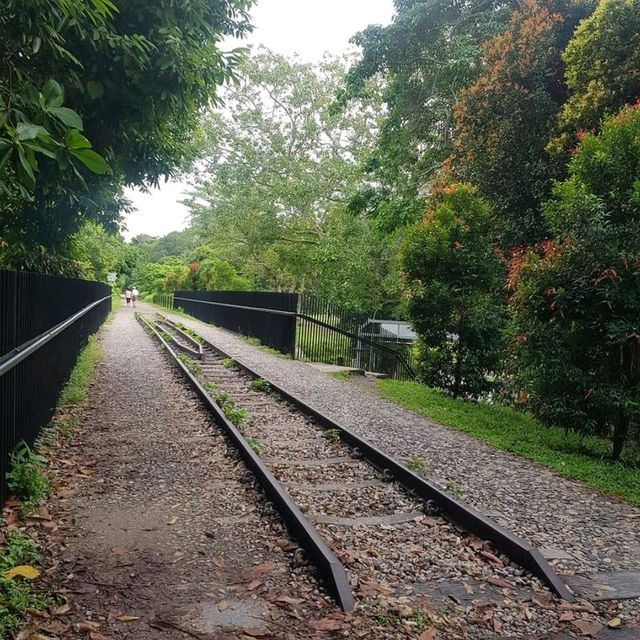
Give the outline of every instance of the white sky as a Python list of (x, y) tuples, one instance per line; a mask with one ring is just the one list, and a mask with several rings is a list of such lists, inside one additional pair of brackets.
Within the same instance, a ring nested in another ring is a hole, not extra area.
[[(262, 44), (278, 53), (289, 55), (296, 53), (305, 61), (319, 61), (326, 50), (335, 55), (349, 49), (349, 40), (354, 34), (372, 24), (389, 24), (393, 15), (393, 0), (259, 0), (252, 12), (252, 22), (255, 26), (255, 30), (244, 44)], [(187, 209), (177, 201), (184, 195), (187, 184), (170, 182), (147, 194), (131, 189), (126, 193), (138, 210), (125, 218), (127, 229), (123, 234), (127, 240), (142, 233), (158, 236), (186, 228)]]

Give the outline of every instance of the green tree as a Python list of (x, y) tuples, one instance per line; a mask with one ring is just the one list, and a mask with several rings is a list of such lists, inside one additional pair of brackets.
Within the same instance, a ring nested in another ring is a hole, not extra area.
[[(0, 206), (1, 235), (7, 243), (64, 250), (66, 240), (87, 220), (94, 220), (113, 230), (126, 202), (122, 196), (123, 185), (154, 185), (183, 166), (195, 155), (200, 110), (215, 97), (216, 88), (232, 77), (240, 52), (221, 53), (221, 40), (227, 35), (241, 35), (248, 30), (247, 11), (253, 0), (196, 0), (176, 6), (174, 0), (135, 0), (114, 4), (109, 0), (35, 0), (27, 3), (8, 0), (0, 11), (0, 24), (3, 30), (2, 53), (6, 63), (0, 73), (0, 157), (5, 158), (8, 144), (10, 155), (0, 175), (6, 196)], [(89, 146), (107, 160), (111, 172), (101, 176), (84, 170), (102, 173), (107, 167)]]
[(570, 96), (564, 105), (559, 118), (559, 136), (552, 146), (556, 148), (567, 149), (574, 146), (580, 131), (594, 132), (599, 130), (603, 117), (618, 112), (623, 106), (635, 103), (640, 97), (640, 2), (636, 0), (602, 0), (591, 16), (578, 26), (562, 57), (566, 66), (565, 77)]
[(396, 14), (392, 23), (387, 26), (372, 25), (354, 37), (353, 41), (363, 49), (362, 58), (350, 69), (346, 91), (342, 95), (343, 103), (353, 97), (367, 97), (371, 81), (384, 84), (384, 99), (387, 110), (376, 148), (365, 161), (368, 178), (352, 202), (352, 208), (357, 211), (367, 211), (382, 229), (391, 230), (419, 220), (425, 205), (426, 186), (451, 153), (453, 118), (453, 106), (462, 89), (471, 83), (477, 75), (483, 42), (501, 31), (518, 1), (513, 0), (497, 3), (492, 0), (478, 0), (474, 2), (451, 2), (447, 0), (395, 0)]
[[(357, 189), (361, 178), (360, 161), (373, 147), (380, 117), (380, 103), (374, 99), (351, 103), (347, 109), (338, 111), (333, 108), (335, 96), (344, 81), (347, 60), (327, 58), (317, 66), (288, 59), (261, 49), (241, 67), (242, 81), (225, 92), (225, 108), (210, 113), (206, 120), (206, 165), (198, 175), (189, 204), (193, 228), (208, 245), (215, 248), (216, 257), (229, 263), (258, 287), (281, 290), (316, 291), (336, 275), (334, 260), (329, 258), (330, 243), (347, 244), (345, 217), (339, 213)], [(378, 270), (379, 279), (385, 263), (375, 266), (376, 251), (369, 251), (366, 245), (374, 237), (355, 220), (351, 229), (359, 228), (351, 240), (364, 244), (350, 249), (344, 260), (362, 259), (359, 272)], [(340, 276), (343, 283), (347, 277), (345, 269)]]
[(126, 259), (127, 247), (122, 237), (118, 234), (111, 234), (102, 227), (94, 223), (88, 222), (72, 237), (71, 242), (70, 257), (83, 266), (83, 277), (91, 280), (106, 281), (106, 273), (121, 273), (126, 267)]
[(455, 395), (475, 396), (491, 387), (487, 376), (498, 371), (500, 359), (501, 331), (504, 325), (504, 306), (500, 291), (504, 277), (504, 266), (491, 241), (493, 234), (492, 217), (489, 207), (473, 186), (457, 183), (435, 187), (423, 222), (409, 229), (402, 252), (402, 263), (409, 316), (420, 338), (420, 377), (429, 385), (444, 389)]
[(454, 169), (463, 179), (475, 184), (490, 203), (499, 220), (503, 246), (507, 248), (541, 240), (546, 234), (545, 223), (540, 213), (540, 204), (549, 195), (554, 179), (563, 177), (564, 164), (555, 161), (545, 150), (565, 96), (561, 55), (577, 23), (588, 11), (588, 3), (565, 0), (525, 0), (520, 8), (514, 12), (505, 31), (488, 41), (485, 46), (480, 75), (461, 95), (455, 110), (456, 133), (455, 138)]
[(570, 166), (570, 178), (556, 186), (554, 197), (544, 208), (553, 236), (542, 254), (528, 253), (513, 265), (512, 282), (517, 286), (512, 301), (514, 316), (514, 384), (521, 400), (538, 415), (548, 421), (568, 429), (612, 437), (614, 459), (620, 458), (631, 424), (640, 420), (640, 180), (640, 109), (627, 108), (620, 115), (606, 119), (601, 136), (589, 135), (582, 141)]

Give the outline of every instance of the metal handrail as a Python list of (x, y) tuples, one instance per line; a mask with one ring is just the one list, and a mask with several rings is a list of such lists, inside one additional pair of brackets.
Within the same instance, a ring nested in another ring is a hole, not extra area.
[(105, 301), (111, 299), (112, 295), (108, 295), (88, 305), (73, 315), (47, 331), (15, 348), (0, 358), (0, 377), (9, 371), (32, 354), (37, 351), (55, 337), (61, 333), (94, 308)]
[(250, 306), (208, 301), (179, 297), (174, 296), (174, 300), (179, 300), (217, 306), (268, 313), (285, 316), (299, 318), (306, 320), (322, 327), (336, 332), (374, 347), (380, 350), (388, 353), (395, 357), (412, 379), (415, 379), (416, 375), (409, 364), (401, 353), (385, 345), (382, 345), (366, 338), (341, 329), (312, 317), (306, 314), (295, 311), (288, 311)]

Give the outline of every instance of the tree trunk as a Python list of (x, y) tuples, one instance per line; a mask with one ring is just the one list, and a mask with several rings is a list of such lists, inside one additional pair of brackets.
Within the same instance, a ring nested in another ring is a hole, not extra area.
[(621, 411), (620, 414), (619, 419), (614, 426), (612, 456), (613, 460), (619, 460), (621, 456), (629, 429), (631, 417), (628, 413)]
[(456, 361), (454, 373), (454, 384), (452, 392), (455, 399), (460, 395), (461, 380), (462, 356), (462, 349), (460, 339), (458, 336), (458, 343), (456, 353)]

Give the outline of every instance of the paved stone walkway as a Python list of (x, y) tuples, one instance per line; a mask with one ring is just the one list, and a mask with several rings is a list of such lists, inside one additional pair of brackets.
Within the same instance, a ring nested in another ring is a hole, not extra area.
[[(454, 481), (462, 490), (464, 499), (487, 513), (500, 523), (542, 549), (560, 573), (588, 575), (597, 572), (640, 570), (640, 510), (601, 494), (580, 483), (563, 478), (532, 462), (494, 448), (468, 435), (434, 423), (421, 416), (372, 395), (358, 386), (330, 378), (307, 364), (276, 357), (247, 343), (234, 334), (175, 314), (174, 319), (183, 322), (235, 357), (241, 359), (263, 376), (279, 384), (400, 459), (407, 459), (419, 454), (426, 463), (426, 475), (443, 485)], [(147, 311), (154, 313), (158, 309), (147, 306)]]

